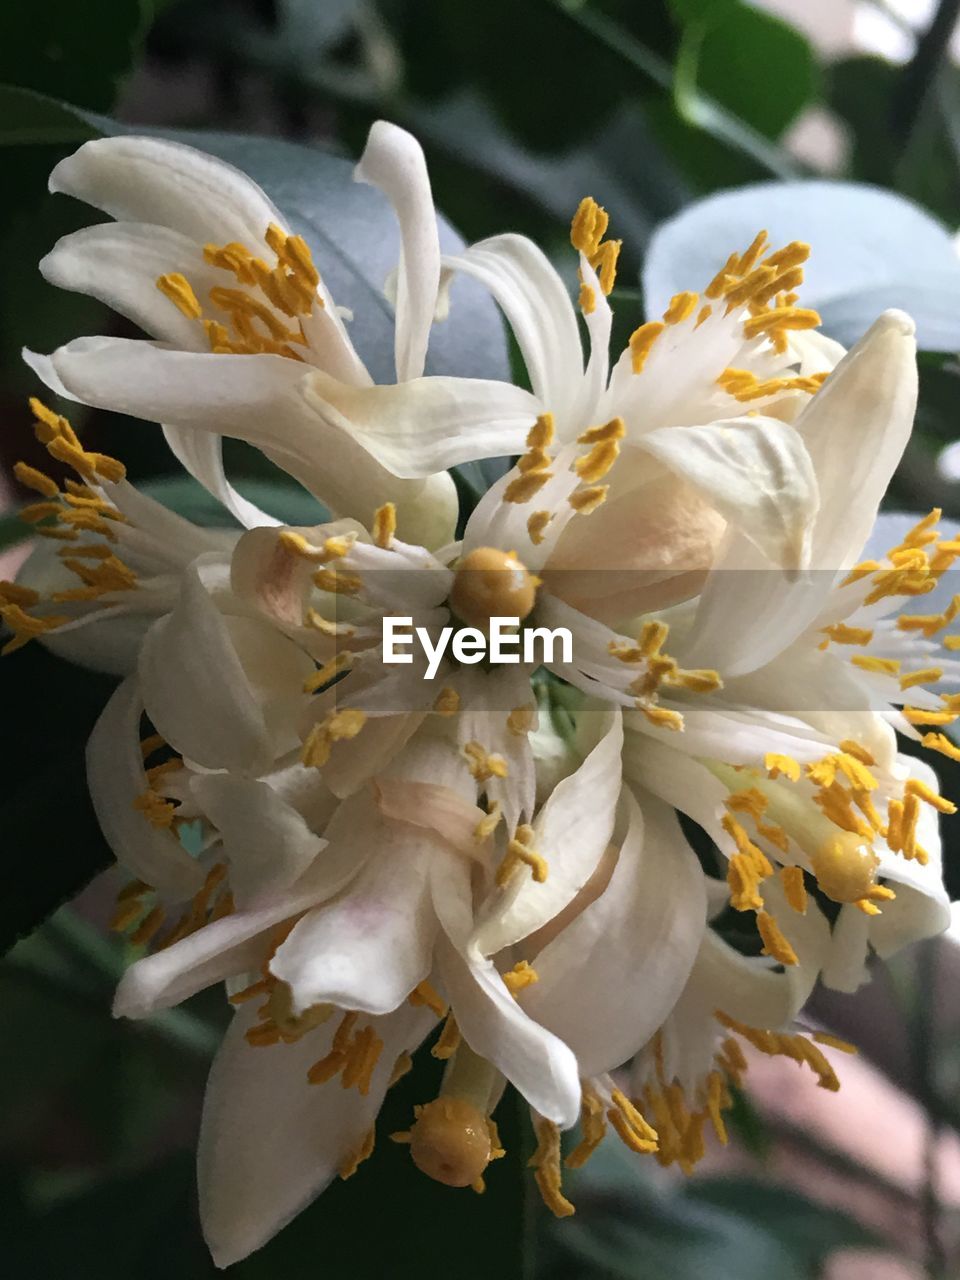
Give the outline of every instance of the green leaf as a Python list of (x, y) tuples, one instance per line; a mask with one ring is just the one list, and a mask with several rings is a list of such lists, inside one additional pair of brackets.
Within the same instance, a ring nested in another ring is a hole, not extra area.
[(6, 753), (3, 805), (0, 811), (5, 853), (11, 873), (16, 875), (16, 890), (0, 897), (0, 953), (30, 931), (62, 903), (76, 895), (93, 876), (113, 862), (102, 836), (87, 792), (84, 756), (86, 739), (115, 684), (112, 679), (69, 665), (34, 642), (0, 662), (0, 692), (11, 750)]
[[(244, 496), (285, 523), (301, 526), (315, 525), (330, 519), (330, 514), (325, 507), (293, 481), (240, 478), (236, 482)], [(235, 523), (218, 501), (190, 476), (180, 475), (145, 481), (139, 488), (161, 503), (194, 523), (204, 527), (226, 527)]]
[(777, 1238), (803, 1267), (812, 1269), (821, 1267), (833, 1252), (840, 1249), (877, 1247), (880, 1243), (879, 1237), (845, 1212), (810, 1199), (795, 1189), (752, 1178), (697, 1179), (689, 1184), (686, 1198), (691, 1201), (755, 1223)]
[(669, 0), (670, 8), (678, 19), (685, 23), (710, 23), (723, 18), (729, 10), (736, 8), (740, 0)]
[(72, 0), (46, 0), (41, 13), (27, 3), (6, 3), (0, 10), (0, 80), (45, 92), (53, 89), (63, 98), (89, 108), (103, 110), (112, 107), (119, 81), (129, 68), (142, 37), (150, 6), (147, 0), (98, 0), (91, 4), (79, 4)]
[(7, 147), (42, 144), (47, 145), (77, 145), (90, 138), (98, 136), (98, 131), (79, 117), (73, 109), (31, 90), (8, 84), (0, 84), (0, 145)]
[(32, 534), (29, 528), (16, 514), (0, 515), (0, 550), (4, 550), (22, 542)]
[(678, 59), (678, 91), (681, 113), (687, 85), (710, 96), (759, 133), (776, 140), (815, 96), (819, 85), (815, 58), (809, 41), (795, 29), (773, 15), (741, 3), (724, 4), (718, 12), (714, 5), (704, 21), (688, 26)]
[(653, 1185), (638, 1159), (614, 1143), (604, 1143), (582, 1170), (564, 1188), (577, 1207), (576, 1217), (555, 1224), (550, 1234), (551, 1254), (542, 1274), (554, 1280), (578, 1280), (582, 1277), (602, 1276), (604, 1280), (747, 1280), (809, 1280), (809, 1271), (794, 1255), (791, 1249), (763, 1224)]

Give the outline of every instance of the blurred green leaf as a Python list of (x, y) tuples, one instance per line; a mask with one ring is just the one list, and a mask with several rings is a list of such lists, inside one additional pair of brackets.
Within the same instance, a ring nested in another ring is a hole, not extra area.
[(22, 542), (32, 534), (29, 528), (16, 514), (0, 515), (0, 551), (13, 546)]
[(0, 84), (0, 146), (19, 146), (39, 144), (79, 144), (89, 138), (96, 136), (98, 131), (77, 116), (71, 108), (33, 91), (8, 84)]
[(641, 1161), (614, 1142), (604, 1143), (585, 1167), (569, 1178), (565, 1191), (577, 1206), (577, 1217), (554, 1224), (550, 1234), (551, 1249), (541, 1273), (545, 1280), (690, 1280), (809, 1280), (809, 1270), (766, 1224), (653, 1184)]
[(111, 108), (120, 79), (128, 70), (153, 8), (148, 0), (98, 0), (92, 4), (79, 4), (72, 0), (47, 0), (41, 11), (25, 3), (6, 3), (0, 10), (0, 80), (46, 92), (55, 86), (56, 96), (90, 109), (105, 110)]
[(727, 1178), (698, 1179), (688, 1184), (687, 1199), (721, 1211), (733, 1217), (742, 1217), (755, 1222), (785, 1245), (800, 1264), (811, 1269), (822, 1267), (830, 1254), (839, 1249), (872, 1247), (880, 1244), (879, 1237), (844, 1211), (810, 1199), (793, 1187), (780, 1186), (755, 1178)]
[(86, 787), (84, 753), (87, 736), (114, 686), (114, 680), (68, 664), (33, 642), (0, 664), (0, 690), (6, 723), (15, 737), (16, 749), (7, 752), (1, 814), (7, 858), (17, 869), (16, 892), (5, 893), (0, 901), (0, 953), (29, 932), (64, 901), (71, 898), (113, 860), (101, 834)]
[(678, 19), (686, 23), (696, 22), (701, 23), (711, 22), (724, 17), (729, 10), (734, 9), (739, 6), (739, 0), (669, 0), (670, 7)]
[(817, 66), (811, 45), (803, 35), (779, 18), (742, 3), (724, 4), (721, 11), (710, 11), (704, 20), (688, 26), (678, 58), (678, 94), (681, 114), (688, 114), (687, 99), (694, 103), (697, 92), (711, 96), (736, 117), (771, 140), (777, 139), (816, 95), (818, 84)]

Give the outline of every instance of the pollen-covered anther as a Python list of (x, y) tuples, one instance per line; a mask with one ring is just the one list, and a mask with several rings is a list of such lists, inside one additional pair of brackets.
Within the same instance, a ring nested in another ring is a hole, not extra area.
[(429, 1177), (448, 1186), (457, 1187), (474, 1186), (480, 1179), (493, 1156), (493, 1143), (487, 1117), (472, 1104), (464, 1099), (452, 1096), (444, 1096), (417, 1108), (415, 1121), (409, 1135), (411, 1157), (418, 1168)]
[(490, 547), (478, 547), (466, 555), (458, 565), (449, 597), (450, 607), (457, 616), (469, 625), (485, 630), (493, 616), (525, 619), (534, 608), (539, 581), (513, 553)]
[(506, 762), (500, 754), (488, 752), (478, 741), (471, 741), (464, 744), (463, 751), (467, 761), (469, 770), (475, 781), (483, 783), (493, 778), (505, 778), (508, 774), (508, 767)]
[[(617, 263), (622, 242), (618, 240), (603, 241), (609, 222), (609, 217), (605, 210), (590, 197), (585, 197), (580, 203), (571, 224), (570, 240), (573, 247), (585, 256), (596, 273), (602, 292), (607, 296), (615, 285)], [(584, 289), (592, 293), (589, 286), (583, 285), (581, 291), (580, 305), (586, 314), (590, 314), (595, 306), (595, 300), (584, 298)]]
[(303, 746), (301, 757), (302, 763), (308, 767), (322, 768), (329, 760), (332, 747), (336, 742), (352, 739), (360, 732), (367, 720), (366, 713), (359, 708), (343, 708), (329, 712), (318, 724), (311, 729)]
[(533, 880), (538, 883), (546, 882), (548, 874), (548, 862), (533, 846), (534, 836), (533, 828), (528, 824), (522, 824), (517, 827), (514, 837), (508, 842), (507, 851), (496, 871), (496, 882), (501, 888), (506, 884), (516, 869), (523, 864), (529, 867)]
[(555, 1123), (534, 1114), (534, 1128), (539, 1143), (527, 1166), (535, 1169), (535, 1180), (545, 1205), (557, 1217), (571, 1216), (575, 1211), (574, 1205), (563, 1196), (561, 1188), (561, 1150), (559, 1129)]

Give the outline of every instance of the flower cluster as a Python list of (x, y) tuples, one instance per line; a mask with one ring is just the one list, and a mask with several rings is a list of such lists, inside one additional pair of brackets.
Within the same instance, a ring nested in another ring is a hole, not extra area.
[[(867, 959), (942, 930), (949, 914), (940, 872), (939, 814), (954, 812), (911, 743), (960, 759), (944, 729), (960, 715), (955, 599), (937, 612), (915, 613), (960, 553), (930, 514), (877, 558), (862, 559), (880, 502), (911, 430), (917, 392), (913, 325), (903, 313), (886, 312), (849, 354), (817, 332), (818, 316), (798, 304), (808, 245), (770, 246), (764, 234), (638, 329), (611, 363), (611, 302), (619, 243), (607, 238), (607, 213), (585, 198), (571, 222), (580, 283), (576, 304), (548, 259), (526, 238), (509, 234), (442, 256), (424, 159), (410, 135), (379, 122), (356, 173), (388, 196), (399, 220), (395, 384), (374, 385), (308, 247), (247, 177), (199, 152), (150, 138), (89, 141), (54, 171), (52, 184), (118, 219), (64, 238), (41, 264), (48, 280), (104, 298), (158, 340), (91, 338), (28, 360), (55, 394), (161, 423), (178, 458), (242, 527), (201, 530), (136, 490), (117, 461), (86, 449), (65, 418), (34, 401), (37, 434), (67, 481), (21, 464), (16, 474), (39, 498), (24, 514), (45, 540), (18, 582), (0, 585), (9, 651), (37, 638), (65, 656), (124, 675), (88, 743), (89, 785), (102, 828), (130, 881), (119, 891), (115, 923), (143, 953), (122, 979), (115, 1012), (141, 1018), (222, 982), (235, 1013), (210, 1078), (200, 1139), (200, 1195), (207, 1241), (222, 1266), (259, 1247), (336, 1176), (351, 1177), (373, 1150), (381, 1101), (423, 1044), (444, 1067), (396, 1140), (428, 1177), (481, 1192), (489, 1163), (504, 1155), (493, 1114), (508, 1082), (528, 1101), (537, 1142), (533, 1173), (546, 1204), (560, 1217), (574, 1212), (560, 1182), (611, 1130), (634, 1152), (692, 1169), (709, 1130), (726, 1143), (725, 1112), (748, 1064), (744, 1045), (807, 1065), (827, 1090), (839, 1087), (827, 1050), (850, 1047), (797, 1021), (816, 981), (850, 992), (867, 979)], [(522, 352), (531, 386), (423, 374), (429, 336), (458, 274), (477, 280), (499, 304)], [(431, 637), (453, 623), (569, 629), (573, 651), (501, 667), (441, 656), (432, 679), (421, 662), (384, 663), (384, 621), (401, 616)], [(331, 519), (315, 527), (286, 527), (236, 493), (223, 474), (221, 436), (247, 440), (328, 506)], [(506, 454), (516, 461), (467, 516), (459, 537), (451, 465)], [(563, 1157), (560, 1132), (579, 1126)]]

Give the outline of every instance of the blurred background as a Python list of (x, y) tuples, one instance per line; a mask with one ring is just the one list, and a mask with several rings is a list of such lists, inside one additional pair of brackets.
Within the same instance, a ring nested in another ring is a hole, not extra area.
[[(382, 115), (417, 132), (428, 156), (437, 205), (468, 240), (512, 228), (561, 253), (576, 202), (588, 192), (608, 208), (624, 247), (616, 304), (631, 329), (642, 306), (638, 274), (653, 227), (696, 198), (753, 181), (809, 176), (856, 179), (902, 192), (939, 218), (952, 235), (960, 228), (960, 0), (353, 0), (45, 0), (6, 0), (0, 13), (0, 130), (5, 180), (0, 209), (0, 485), (0, 577), (11, 577), (27, 549), (10, 468), (16, 458), (34, 459), (25, 397), (39, 389), (18, 355), (23, 342), (44, 351), (78, 334), (125, 332), (100, 303), (46, 287), (35, 265), (57, 237), (86, 220), (78, 205), (45, 196), (49, 168), (110, 116), (131, 126), (264, 134), (355, 158), (371, 121)], [(858, 1059), (840, 1058), (841, 1095), (825, 1094), (791, 1062), (754, 1060), (727, 1150), (713, 1149), (690, 1182), (611, 1148), (569, 1180), (578, 1216), (558, 1226), (542, 1216), (515, 1161), (494, 1168), (484, 1199), (439, 1189), (414, 1172), (401, 1149), (385, 1149), (350, 1183), (337, 1186), (261, 1254), (234, 1268), (238, 1279), (409, 1276), (646, 1280), (900, 1280), (960, 1277), (960, 946), (948, 936), (882, 967), (858, 997), (817, 996), (811, 1016), (862, 1047)], [(106, 928), (116, 884), (83, 788), (82, 744), (113, 683), (105, 677), (79, 678), (33, 645), (3, 668), (6, 887), (0, 909), (4, 945), (56, 912), (0, 964), (0, 1214), (6, 1275), (31, 1279), (212, 1276), (196, 1223), (192, 1160), (205, 1073), (227, 1011), (216, 994), (143, 1024), (114, 1023), (109, 1014), (112, 987), (130, 955)], [(960, 436), (960, 367), (953, 352), (923, 352), (919, 426), (889, 498), (890, 508), (927, 511), (935, 502), (960, 519), (960, 489), (946, 448)], [(134, 478), (155, 483), (177, 471), (158, 430), (129, 431), (106, 413), (74, 418), (93, 447), (121, 454)], [(948, 879), (960, 897), (960, 828), (947, 826)], [(383, 1129), (400, 1128), (415, 1093), (398, 1089)], [(943, 777), (946, 794), (960, 793), (960, 777)]]

